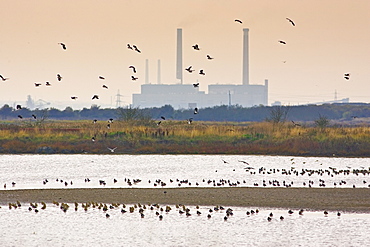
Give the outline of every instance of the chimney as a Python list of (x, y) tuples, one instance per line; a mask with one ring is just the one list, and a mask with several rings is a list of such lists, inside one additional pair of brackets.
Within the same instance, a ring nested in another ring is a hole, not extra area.
[(158, 59), (158, 63), (157, 68), (158, 66), (157, 70), (158, 68), (157, 75), (157, 84), (161, 84), (161, 74), (160, 63), (160, 59)]
[(145, 62), (145, 84), (149, 84), (149, 70), (148, 59), (146, 59)]
[(248, 28), (244, 28), (243, 31), (243, 73), (243, 77), (242, 84), (245, 85), (249, 85), (249, 35), (248, 37), (249, 30)]
[(182, 58), (182, 30), (183, 29), (179, 28), (177, 30), (177, 50), (176, 74), (176, 79), (179, 79), (181, 84), (183, 83), (183, 76), (182, 71), (183, 73)]

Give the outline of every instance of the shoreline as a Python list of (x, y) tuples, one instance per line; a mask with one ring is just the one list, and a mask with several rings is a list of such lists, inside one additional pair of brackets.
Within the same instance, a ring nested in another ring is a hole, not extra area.
[(218, 205), (227, 206), (266, 208), (304, 209), (310, 211), (322, 211), (320, 210), (365, 213), (370, 213), (370, 189), (366, 188), (266, 188), (244, 187), (235, 187), (231, 188), (86, 188), (64, 189), (36, 189), (0, 190), (0, 205), (5, 205), (19, 201), (22, 203), (40, 202), (51, 203), (54, 201), (68, 203), (84, 203), (88, 202), (107, 203), (136, 204), (136, 203), (147, 204), (177, 205), (175, 204), (192, 205), (214, 206)]

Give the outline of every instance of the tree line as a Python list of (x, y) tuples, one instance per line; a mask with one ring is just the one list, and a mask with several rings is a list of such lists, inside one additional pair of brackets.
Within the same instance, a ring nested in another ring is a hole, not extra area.
[(16, 109), (6, 104), (0, 108), (0, 120), (11, 120), (18, 119), (21, 121), (28, 119), (32, 120), (32, 115), (44, 119), (67, 120), (86, 120), (90, 119), (105, 120), (109, 119), (132, 120), (161, 120), (161, 116), (168, 120), (186, 120), (191, 118), (195, 121), (244, 122), (252, 121), (253, 122), (272, 121), (276, 122), (291, 121), (300, 121), (304, 122), (311, 121), (315, 121), (321, 117), (332, 120), (350, 120), (356, 118), (363, 118), (370, 117), (370, 104), (362, 103), (345, 103), (341, 104), (305, 105), (297, 106), (259, 106), (246, 108), (237, 105), (233, 106), (224, 105), (199, 109), (197, 114), (194, 114), (194, 109), (183, 109), (175, 110), (171, 105), (166, 105), (161, 107), (145, 108), (143, 109), (130, 106), (122, 108), (108, 108), (102, 109), (97, 105), (93, 105), (89, 108), (84, 108), (80, 110), (75, 110), (68, 106), (63, 110), (52, 108), (39, 109), (31, 110), (27, 108)]

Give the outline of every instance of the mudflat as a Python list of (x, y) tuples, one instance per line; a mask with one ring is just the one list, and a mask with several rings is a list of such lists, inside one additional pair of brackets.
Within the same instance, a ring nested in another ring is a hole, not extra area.
[(234, 187), (232, 188), (85, 188), (63, 189), (38, 189), (0, 190), (0, 204), (4, 205), (18, 201), (25, 203), (36, 202), (42, 202), (51, 203), (54, 201), (68, 203), (79, 202), (77, 203), (95, 202), (100, 203), (149, 204), (176, 205), (174, 204), (193, 205), (206, 205), (213, 206), (217, 205), (228, 206), (254, 207), (298, 209), (358, 212), (370, 213), (370, 189), (366, 188), (278, 188)]

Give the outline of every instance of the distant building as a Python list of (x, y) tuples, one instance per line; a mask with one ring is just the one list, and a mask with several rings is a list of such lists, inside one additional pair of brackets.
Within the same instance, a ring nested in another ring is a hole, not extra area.
[[(211, 107), (219, 105), (239, 105), (245, 107), (250, 107), (258, 105), (268, 105), (268, 80), (265, 80), (264, 85), (255, 85), (249, 84), (249, 39), (248, 37), (249, 29), (245, 28), (243, 31), (243, 67), (242, 84), (237, 85), (233, 84), (213, 84), (208, 86), (208, 95), (203, 91), (199, 91), (199, 88), (195, 87), (191, 84), (183, 84), (183, 79), (182, 72), (184, 69), (182, 66), (182, 29), (177, 29), (177, 42), (176, 77), (180, 82), (179, 84), (161, 84), (160, 79), (160, 70), (158, 67), (158, 84), (147, 84), (141, 85), (141, 94), (133, 94), (133, 106), (142, 108), (155, 107), (160, 107), (166, 105), (170, 105), (176, 109), (197, 107), (202, 108), (207, 107)], [(159, 61), (157, 66), (160, 66)]]

